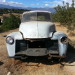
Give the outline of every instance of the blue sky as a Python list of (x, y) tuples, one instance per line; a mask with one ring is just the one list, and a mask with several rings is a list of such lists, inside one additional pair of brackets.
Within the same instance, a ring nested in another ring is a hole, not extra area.
[(62, 5), (62, 1), (68, 2), (71, 3), (71, 0), (0, 0), (0, 3), (5, 4), (12, 5), (10, 6), (15, 6), (28, 7), (54, 7), (58, 5)]

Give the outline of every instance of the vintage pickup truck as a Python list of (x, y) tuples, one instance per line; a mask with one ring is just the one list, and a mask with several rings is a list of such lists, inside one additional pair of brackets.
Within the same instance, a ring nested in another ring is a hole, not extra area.
[(62, 32), (57, 32), (54, 24), (52, 23), (51, 12), (47, 11), (26, 11), (28, 12), (24, 12), (22, 15), (21, 23), (19, 29), (19, 31), (18, 32), (14, 32), (8, 35), (7, 35), (6, 39), (6, 43), (8, 55), (11, 58), (19, 58), (27, 56), (45, 56), (54, 57), (65, 58), (66, 56), (68, 44), (68, 40), (67, 35)]

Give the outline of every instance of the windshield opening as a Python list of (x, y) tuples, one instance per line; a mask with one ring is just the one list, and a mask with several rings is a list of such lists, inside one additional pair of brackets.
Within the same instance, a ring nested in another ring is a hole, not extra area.
[(50, 21), (51, 20), (50, 17), (50, 13), (44, 12), (31, 12), (33, 13), (28, 13), (24, 14), (22, 18), (22, 22), (35, 21)]

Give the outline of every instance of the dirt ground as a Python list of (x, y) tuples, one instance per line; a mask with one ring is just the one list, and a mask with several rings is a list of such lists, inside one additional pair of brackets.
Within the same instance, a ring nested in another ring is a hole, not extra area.
[[(48, 61), (47, 57), (38, 57), (40, 58), (36, 57), (30, 57), (25, 60), (16, 60), (16, 61), (12, 59), (10, 59), (6, 56), (8, 56), (5, 43), (5, 39), (6, 38), (2, 37), (1, 36), (6, 35), (12, 32), (18, 31), (18, 29), (14, 29), (16, 30), (7, 31), (9, 32), (0, 33), (0, 71), (0, 75), (75, 75), (75, 50), (70, 44), (69, 46), (66, 59), (63, 59), (65, 60), (59, 62), (59, 61), (56, 60), (58, 59), (53, 58), (49, 60)], [(68, 36), (67, 32), (67, 29), (66, 28), (59, 25), (59, 23), (56, 23), (56, 27), (57, 31), (62, 31), (66, 33)], [(69, 38), (74, 41), (75, 41), (74, 35), (73, 37), (69, 36)]]

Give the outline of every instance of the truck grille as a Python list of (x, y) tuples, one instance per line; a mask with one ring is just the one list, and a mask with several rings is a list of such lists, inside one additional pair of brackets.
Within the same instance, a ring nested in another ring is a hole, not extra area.
[(36, 48), (46, 48), (48, 50), (58, 50), (58, 42), (59, 41), (55, 40), (54, 41), (49, 39), (47, 40), (38, 40), (34, 41), (24, 40), (16, 40), (16, 52), (23, 51), (27, 50), (27, 49), (31, 48), (35, 49)]

